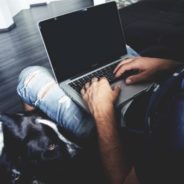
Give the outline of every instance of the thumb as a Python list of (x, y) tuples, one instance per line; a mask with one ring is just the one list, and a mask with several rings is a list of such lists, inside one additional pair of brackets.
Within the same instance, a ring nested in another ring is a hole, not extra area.
[(118, 86), (114, 86), (113, 90), (115, 98), (116, 96), (117, 98), (121, 90), (120, 86), (116, 85)]
[(141, 72), (141, 73), (128, 77), (125, 82), (127, 83), (125, 84), (133, 84), (146, 80), (147, 78), (148, 77), (146, 72)]

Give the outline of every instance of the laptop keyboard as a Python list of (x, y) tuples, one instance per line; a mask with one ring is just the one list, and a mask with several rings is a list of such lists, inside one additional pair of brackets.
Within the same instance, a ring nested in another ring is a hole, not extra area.
[(114, 70), (117, 65), (117, 63), (115, 63), (102, 69), (85, 76), (77, 80), (70, 83), (68, 84), (79, 93), (80, 93), (80, 92), (82, 88), (87, 82), (91, 81), (91, 79), (95, 77), (99, 78), (103, 77), (107, 78), (107, 79), (111, 84), (114, 80), (115, 82), (115, 77), (113, 73)]

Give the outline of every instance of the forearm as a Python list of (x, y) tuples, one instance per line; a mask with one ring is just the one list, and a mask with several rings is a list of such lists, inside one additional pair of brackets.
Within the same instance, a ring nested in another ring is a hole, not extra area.
[(110, 84), (106, 78), (99, 79), (95, 78), (90, 83), (86, 83), (81, 92), (83, 98), (87, 103), (90, 111), (96, 123), (98, 139), (102, 160), (107, 177), (110, 184), (119, 184), (123, 183), (128, 171), (125, 161), (126, 160), (123, 154), (123, 150), (118, 133), (118, 128), (117, 123), (115, 119), (114, 107), (113, 105), (118, 96), (120, 92), (120, 88), (118, 86), (111, 88)]
[(106, 174), (108, 178), (109, 183), (114, 184), (122, 184), (125, 179), (129, 171), (129, 167), (127, 163), (126, 162), (126, 157), (124, 152), (122, 143), (119, 138), (117, 122), (116, 123), (115, 114), (113, 108), (112, 108), (110, 112), (106, 113), (103, 117), (95, 117), (96, 124), (97, 128), (99, 145), (101, 154), (102, 156), (102, 160)]
[(181, 62), (170, 59), (162, 59), (163, 65), (160, 66), (160, 72), (169, 71), (173, 71), (177, 69), (179, 67), (183, 65), (183, 63), (181, 63)]

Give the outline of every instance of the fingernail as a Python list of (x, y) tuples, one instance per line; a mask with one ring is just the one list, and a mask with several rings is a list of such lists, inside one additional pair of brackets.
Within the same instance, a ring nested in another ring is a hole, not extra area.
[(132, 80), (128, 79), (126, 80), (126, 84), (131, 84), (132, 82)]

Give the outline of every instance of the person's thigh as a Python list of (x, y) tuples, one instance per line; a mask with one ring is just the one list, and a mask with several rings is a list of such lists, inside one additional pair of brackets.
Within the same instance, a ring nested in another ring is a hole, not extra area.
[(94, 123), (91, 117), (72, 101), (59, 86), (54, 79), (50, 71), (45, 68), (38, 66), (34, 66), (26, 68), (22, 71), (19, 77), (19, 82), (17, 87), (17, 91), (22, 100), (26, 103), (36, 107), (43, 111), (45, 113), (53, 120), (65, 130), (75, 136), (79, 138), (85, 138), (90, 136), (93, 131), (94, 127)]

